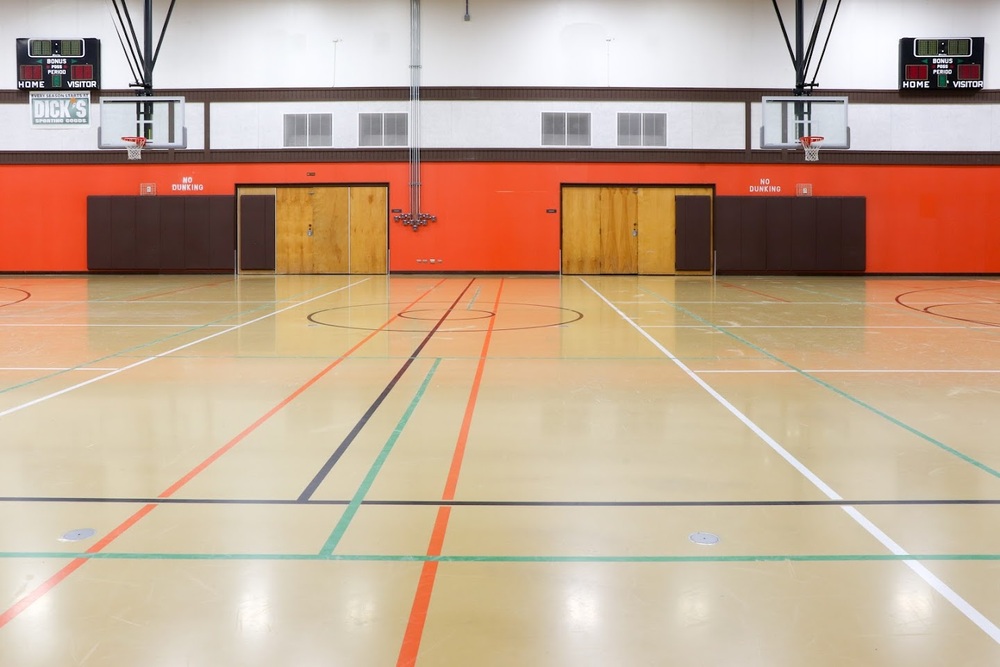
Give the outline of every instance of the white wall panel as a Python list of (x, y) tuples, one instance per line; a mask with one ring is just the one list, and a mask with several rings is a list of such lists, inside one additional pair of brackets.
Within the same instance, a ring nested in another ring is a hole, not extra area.
[(691, 148), (706, 149), (721, 149), (742, 150), (746, 149), (745, 126), (745, 106), (741, 103), (702, 103), (691, 105), (693, 115)]
[(263, 108), (268, 105), (261, 104), (228, 103), (214, 103), (210, 105), (211, 117), (210, 145), (215, 149), (247, 150), (258, 149), (262, 147), (261, 114)]
[(853, 150), (887, 150), (892, 136), (892, 107), (888, 105), (877, 105), (849, 104), (848, 113), (848, 123), (851, 133), (851, 146)]
[(72, 128), (35, 128), (31, 127), (30, 108), (28, 104), (18, 105), (0, 105), (0, 126), (4, 127), (4, 132), (0, 133), (0, 149), (12, 151), (27, 151), (31, 150), (46, 151), (93, 150), (97, 148), (97, 129), (99, 125), (99, 110), (96, 97), (91, 100), (91, 123), (88, 127)]
[(988, 141), (992, 119), (992, 109), (984, 105), (896, 105), (892, 107), (889, 150), (944, 151), (966, 151), (989, 150), (990, 146), (984, 142), (984, 137)]
[[(991, 109), (991, 129), (989, 132), (983, 131), (981, 138), (983, 143), (982, 150), (1000, 151), (1000, 106), (993, 106)], [(986, 144), (987, 135), (990, 139), (989, 144)]]

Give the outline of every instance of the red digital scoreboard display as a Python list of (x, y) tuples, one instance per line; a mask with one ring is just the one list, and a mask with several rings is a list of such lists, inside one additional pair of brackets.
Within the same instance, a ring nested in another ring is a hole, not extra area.
[(983, 67), (986, 38), (980, 37), (934, 39), (920, 38), (902, 38), (899, 43), (899, 90), (933, 90), (972, 91), (984, 88)]
[(16, 40), (17, 88), (23, 90), (91, 90), (100, 88), (100, 40), (95, 38), (47, 39), (20, 38)]

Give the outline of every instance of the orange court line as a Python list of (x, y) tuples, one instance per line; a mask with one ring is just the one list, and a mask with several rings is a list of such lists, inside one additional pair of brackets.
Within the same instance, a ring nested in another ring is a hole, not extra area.
[[(169, 498), (208, 467), (340, 364), (387, 327), (400, 316), (397, 313), (379, 327), (373, 330), (360, 341), (272, 408), (266, 413), (178, 480), (159, 495), (161, 499)], [(52, 576), (15, 603), (0, 615), (0, 628), (4, 627), (46, 594), (67, 578), (90, 559), (85, 557), (80, 557), (72, 560)], [(157, 504), (146, 504), (84, 552), (88, 554), (99, 553), (130, 528), (156, 508)], [(446, 280), (442, 279), (399, 312), (404, 312), (423, 299)]]
[[(439, 561), (424, 561), (397, 661), (397, 667), (412, 667), (416, 662), (438, 569)], [(472, 420), (478, 397), (496, 318), (490, 318), (455, 449), (442, 497), (444, 501), (454, 500)], [(427, 550), (427, 556), (441, 556), (443, 546), (451, 511), (451, 505), (439, 507)], [(498, 312), (504, 282), (502, 278), (492, 310)]]

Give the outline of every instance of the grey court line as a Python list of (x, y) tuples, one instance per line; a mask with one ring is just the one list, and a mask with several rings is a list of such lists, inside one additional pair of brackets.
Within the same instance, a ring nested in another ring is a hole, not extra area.
[(158, 354), (141, 359), (131, 364), (34, 399), (7, 409), (0, 412), (0, 418), (4, 417), (49, 400), (114, 376), (177, 352), (270, 318), (287, 311), (351, 288), (370, 279), (366, 278), (361, 280), (327, 292), (248, 321), (228, 328)]
[[(772, 449), (827, 497), (831, 500), (844, 500), (839, 494), (760, 427), (725, 398), (651, 335), (626, 315), (602, 294), (581, 277), (581, 282), (618, 315), (728, 411), (752, 431)], [(908, 568), (946, 599), (950, 604), (989, 636), (995, 643), (1000, 644), (1000, 628), (903, 548), (854, 507), (842, 507), (843, 511), (893, 554), (899, 557)]]

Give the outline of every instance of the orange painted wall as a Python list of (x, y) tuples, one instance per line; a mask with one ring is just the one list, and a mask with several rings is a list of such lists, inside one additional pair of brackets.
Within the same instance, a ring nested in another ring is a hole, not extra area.
[[(1000, 273), (1000, 167), (805, 165), (801, 163), (776, 165), (548, 163), (424, 163), (422, 208), (439, 220), (418, 231), (390, 222), (391, 271), (559, 271), (559, 216), (545, 211), (559, 208), (561, 183), (714, 184), (718, 195), (794, 195), (796, 183), (812, 183), (815, 196), (866, 196), (868, 204), (868, 271), (875, 273)], [(0, 272), (77, 272), (86, 270), (86, 198), (88, 194), (137, 195), (140, 183), (155, 183), (161, 196), (176, 194), (234, 194), (237, 184), (389, 183), (391, 209), (409, 210), (408, 167), (405, 163), (314, 164), (153, 164), (0, 166)], [(755, 194), (750, 188), (766, 182), (772, 192)], [(186, 183), (203, 188), (194, 192), (174, 190)]]

